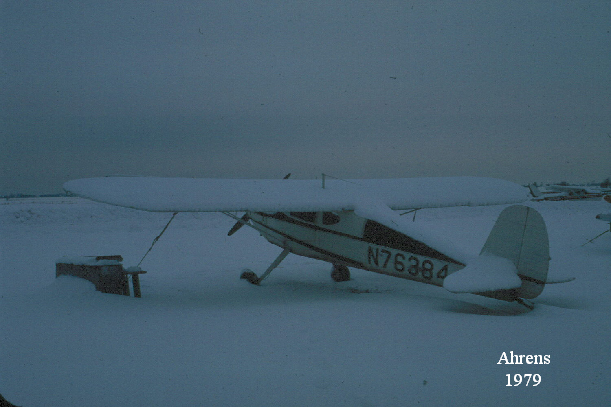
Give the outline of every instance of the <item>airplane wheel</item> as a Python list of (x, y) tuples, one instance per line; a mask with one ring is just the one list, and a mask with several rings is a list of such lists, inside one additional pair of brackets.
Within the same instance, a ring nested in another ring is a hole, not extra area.
[(340, 282), (349, 281), (350, 279), (350, 272), (348, 268), (348, 267), (341, 265), (334, 265), (331, 274), (332, 279), (336, 282)]
[(252, 271), (247, 269), (242, 272), (240, 279), (244, 279), (253, 284), (259, 284), (259, 279), (255, 273)]

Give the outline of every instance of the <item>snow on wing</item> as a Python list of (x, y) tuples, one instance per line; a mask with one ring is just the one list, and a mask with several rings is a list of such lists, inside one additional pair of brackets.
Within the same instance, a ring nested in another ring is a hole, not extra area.
[(525, 202), (528, 198), (528, 190), (522, 186), (515, 183), (500, 179), (481, 177), (430, 177), (426, 178), (377, 179), (367, 179), (356, 181), (360, 184), (363, 191), (371, 191), (372, 195), (384, 201), (386, 205), (395, 210), (422, 208), (493, 205)]
[(320, 181), (312, 180), (275, 180), (229, 179), (171, 178), (142, 177), (105, 177), (70, 181), (64, 184), (65, 190), (78, 196), (105, 203), (148, 211), (195, 212), (220, 211), (308, 211), (350, 209), (352, 195), (343, 195), (336, 189), (322, 189)]
[(317, 211), (350, 210), (372, 198), (396, 210), (403, 209), (475, 205), (490, 205), (523, 202), (527, 199), (526, 189), (514, 183), (491, 178), (467, 177), (392, 179), (326, 180), (324, 189), (320, 180), (270, 180), (137, 177), (104, 177), (69, 181), (63, 185), (67, 192), (96, 201), (137, 209), (151, 211), (193, 212), (202, 211)]

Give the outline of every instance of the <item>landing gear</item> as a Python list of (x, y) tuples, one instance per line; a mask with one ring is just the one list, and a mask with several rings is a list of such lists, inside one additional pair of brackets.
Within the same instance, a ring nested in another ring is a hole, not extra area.
[(263, 274), (259, 277), (252, 271), (247, 269), (242, 272), (240, 279), (244, 279), (253, 284), (258, 285), (272, 272), (290, 252), (286, 247), (282, 252), (273, 262)]
[(521, 298), (516, 298), (516, 302), (524, 306), (530, 310), (533, 310), (535, 306), (535, 304), (534, 303)]
[(258, 277), (252, 270), (248, 269), (244, 269), (242, 273), (241, 274), (240, 279), (242, 279), (246, 280), (251, 283), (256, 285), (259, 284), (259, 279)]
[(336, 282), (340, 282), (349, 281), (350, 279), (350, 273), (349, 268), (343, 265), (338, 265), (334, 264), (331, 273), (331, 278)]

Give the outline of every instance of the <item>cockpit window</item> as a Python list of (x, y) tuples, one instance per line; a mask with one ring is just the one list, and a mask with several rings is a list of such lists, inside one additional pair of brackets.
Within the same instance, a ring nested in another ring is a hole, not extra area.
[(336, 224), (340, 222), (340, 218), (337, 214), (330, 212), (323, 212), (322, 217), (322, 223), (325, 225), (332, 225)]
[(307, 222), (314, 223), (316, 219), (316, 212), (290, 212), (290, 215), (297, 218)]

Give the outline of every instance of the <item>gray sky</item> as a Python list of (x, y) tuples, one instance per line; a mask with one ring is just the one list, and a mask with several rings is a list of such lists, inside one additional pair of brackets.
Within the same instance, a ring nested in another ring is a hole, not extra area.
[(114, 174), (200, 177), (281, 178), (290, 171), (298, 178), (318, 178), (322, 172), (343, 178), (475, 175), (498, 177), (518, 182), (602, 180), (610, 174), (610, 1), (307, 1), (186, 1), (6, 1), (0, 1), (0, 164), (0, 193), (59, 193), (64, 180)]

